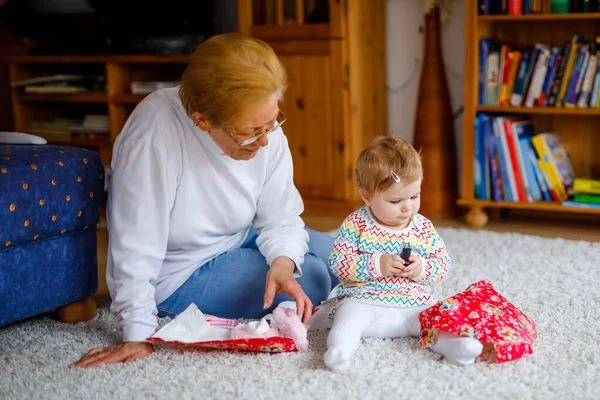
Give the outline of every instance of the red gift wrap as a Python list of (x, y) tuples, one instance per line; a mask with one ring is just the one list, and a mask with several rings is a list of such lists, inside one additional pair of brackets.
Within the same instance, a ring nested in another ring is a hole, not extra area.
[(165, 341), (159, 338), (148, 338), (149, 341), (198, 348), (226, 350), (240, 351), (259, 352), (273, 353), (292, 352), (297, 350), (293, 339), (285, 337), (271, 337), (267, 338), (232, 339), (224, 340), (220, 340), (191, 343), (185, 343), (177, 341)]
[(437, 341), (437, 333), (442, 331), (475, 338), (484, 344), (484, 353), (482, 357), (499, 363), (519, 359), (525, 355), (533, 353), (532, 345), (537, 336), (536, 324), (526, 315), (495, 290), (492, 284), (485, 279), (472, 284), (464, 291), (439, 302), (420, 314), (421, 332), (420, 343), (423, 348), (428, 348)]

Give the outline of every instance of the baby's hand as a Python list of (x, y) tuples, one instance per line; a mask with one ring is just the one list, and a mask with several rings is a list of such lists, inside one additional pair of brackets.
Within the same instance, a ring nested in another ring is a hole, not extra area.
[(380, 256), (380, 269), (383, 277), (396, 276), (400, 276), (404, 271), (404, 261), (399, 255), (389, 254), (385, 254)]
[(420, 276), (423, 266), (422, 260), (420, 256), (416, 255), (411, 255), (409, 258), (410, 265), (402, 267), (402, 271), (399, 275), (400, 277), (412, 279), (413, 280)]

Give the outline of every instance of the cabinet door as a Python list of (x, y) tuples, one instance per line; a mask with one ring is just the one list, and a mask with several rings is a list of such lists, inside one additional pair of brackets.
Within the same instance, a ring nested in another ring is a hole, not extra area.
[(288, 139), (294, 163), (294, 180), (303, 196), (312, 198), (335, 199), (343, 199), (345, 190), (343, 130), (344, 119), (343, 114), (342, 87), (337, 70), (339, 64), (331, 53), (319, 50), (328, 50), (330, 45), (325, 49), (318, 49), (324, 45), (317, 45), (308, 42), (307, 47), (315, 47), (313, 52), (307, 51), (311, 48), (304, 48), (302, 52), (292, 53), (281, 51), (278, 55), (288, 74), (288, 86), (281, 107), (288, 119), (283, 129)]
[(347, 0), (238, 0), (238, 10), (240, 31), (247, 34), (263, 39), (306, 38), (329, 38), (342, 36), (344, 19), (343, 14), (345, 13)]

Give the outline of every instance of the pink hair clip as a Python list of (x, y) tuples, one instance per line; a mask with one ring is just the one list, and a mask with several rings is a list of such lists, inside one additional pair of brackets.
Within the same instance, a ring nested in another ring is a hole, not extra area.
[(401, 178), (393, 171), (391, 171), (391, 175), (393, 179), (396, 183), (400, 183), (401, 182)]

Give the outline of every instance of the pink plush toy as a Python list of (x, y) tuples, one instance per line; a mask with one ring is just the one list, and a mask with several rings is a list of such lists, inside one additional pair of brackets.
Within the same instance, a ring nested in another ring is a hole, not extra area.
[(298, 350), (303, 351), (308, 348), (307, 329), (295, 312), (292, 308), (279, 306), (273, 311), (270, 326), (264, 317), (259, 321), (253, 321), (246, 323), (240, 323), (234, 327), (231, 332), (231, 339), (254, 338), (265, 338), (277, 336), (292, 338)]
[(298, 350), (303, 351), (308, 348), (307, 329), (293, 309), (285, 307), (277, 307), (273, 312), (273, 318), (271, 323), (271, 327), (276, 329), (280, 332), (280, 336), (292, 338), (294, 341)]

